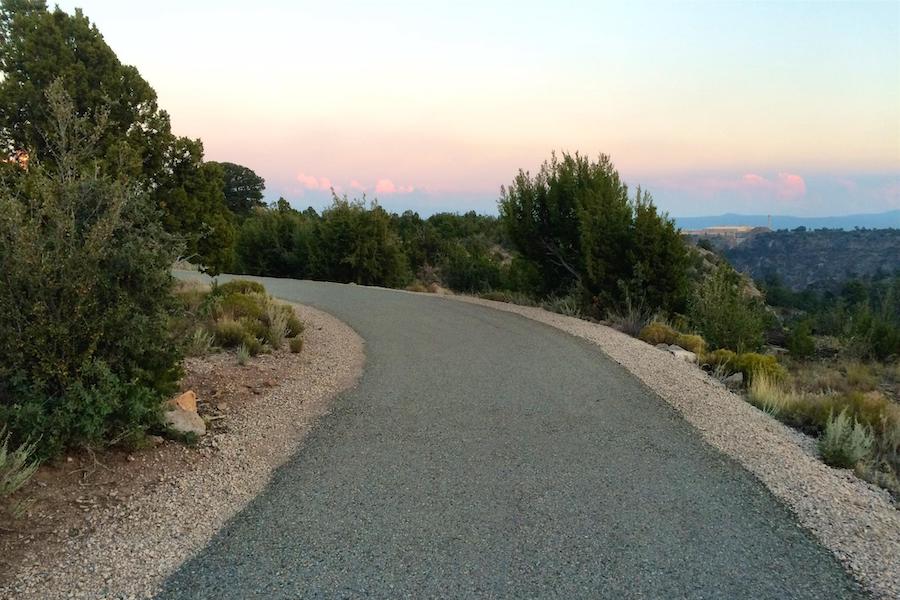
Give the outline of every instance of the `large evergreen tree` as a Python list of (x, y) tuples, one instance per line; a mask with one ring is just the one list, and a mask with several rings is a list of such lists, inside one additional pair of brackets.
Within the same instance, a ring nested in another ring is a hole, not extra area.
[(577, 286), (600, 315), (629, 301), (643, 302), (655, 309), (683, 310), (686, 285), (686, 249), (674, 224), (664, 215), (659, 214), (649, 195), (639, 189), (634, 200), (629, 199), (628, 190), (609, 158), (603, 155), (595, 162), (583, 156), (564, 153), (560, 159), (555, 154), (534, 176), (521, 170), (509, 187), (503, 189), (499, 204), (501, 219), (513, 243), (522, 255), (538, 267), (546, 294), (565, 293)]
[(75, 106), (73, 111), (103, 126), (92, 161), (101, 162), (104, 172), (111, 176), (136, 181), (163, 210), (167, 228), (184, 239), (197, 260), (215, 271), (228, 264), (234, 237), (233, 226), (225, 206), (222, 170), (202, 162), (202, 144), (172, 135), (169, 115), (158, 107), (156, 93), (134, 67), (122, 64), (96, 27), (79, 9), (70, 15), (58, 8), (49, 10), (44, 0), (3, 0), (0, 4), (0, 70), (3, 76), (0, 86), (0, 143), (7, 154), (25, 150), (37, 161), (51, 160), (50, 151), (44, 133), (53, 129), (52, 115), (46, 110), (45, 93), (57, 81)]
[(263, 200), (263, 193), (265, 189), (265, 180), (248, 167), (228, 162), (215, 163), (222, 169), (225, 201), (230, 211), (239, 217), (245, 217), (251, 214), (254, 209), (267, 206)]

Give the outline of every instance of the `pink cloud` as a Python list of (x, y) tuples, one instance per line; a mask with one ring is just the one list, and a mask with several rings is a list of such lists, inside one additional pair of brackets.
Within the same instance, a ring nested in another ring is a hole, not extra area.
[(301, 173), (296, 176), (297, 181), (301, 183), (304, 188), (310, 190), (328, 190), (333, 186), (331, 180), (324, 177), (318, 178), (314, 176)]
[(383, 178), (378, 180), (375, 186), (375, 192), (379, 194), (406, 194), (410, 193), (415, 189), (410, 185), (397, 185), (390, 179)]
[(779, 173), (776, 188), (776, 192), (779, 197), (787, 199), (799, 198), (805, 196), (806, 192), (806, 184), (804, 179), (798, 175), (786, 173)]
[(375, 190), (376, 193), (387, 194), (391, 194), (396, 193), (397, 189), (394, 183), (389, 179), (381, 179), (376, 183)]
[(351, 180), (350, 184), (350, 188), (359, 191), (363, 191), (366, 189), (365, 188), (359, 181), (354, 179), (355, 180)]
[(805, 196), (807, 190), (805, 181), (802, 176), (790, 173), (782, 172), (772, 179), (753, 173), (748, 173), (736, 178), (710, 177), (695, 179), (672, 179), (662, 182), (664, 186), (710, 197), (726, 192), (732, 192), (752, 196), (767, 195), (786, 200), (796, 199)]

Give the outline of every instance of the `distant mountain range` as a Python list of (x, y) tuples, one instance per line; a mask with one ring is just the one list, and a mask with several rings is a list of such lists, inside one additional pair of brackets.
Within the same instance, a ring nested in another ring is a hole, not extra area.
[[(779, 215), (772, 215), (771, 222), (772, 229), (794, 229), (802, 226), (808, 229), (819, 229), (823, 228), (851, 230), (855, 228), (881, 229), (892, 228), (900, 229), (900, 210), (887, 211), (889, 212), (820, 217), (802, 217)], [(676, 223), (682, 230), (692, 230), (718, 226), (733, 226), (744, 225), (756, 227), (769, 225), (769, 215), (752, 215), (724, 214), (717, 216), (683, 217), (674, 217)]]

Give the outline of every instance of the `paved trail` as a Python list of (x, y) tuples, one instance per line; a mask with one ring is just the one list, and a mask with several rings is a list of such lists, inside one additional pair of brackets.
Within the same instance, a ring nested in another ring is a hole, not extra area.
[(325, 309), (354, 327), (367, 342), (367, 366), (358, 388), (339, 399), (292, 460), (278, 471), (270, 487), (221, 531), (211, 544), (170, 578), (159, 598), (425, 598), (852, 598), (860, 594), (835, 560), (806, 533), (764, 487), (734, 463), (703, 444), (693, 430), (665, 404), (590, 344), (535, 322), (506, 313), (444, 299), (354, 286), (262, 279), (273, 295)]

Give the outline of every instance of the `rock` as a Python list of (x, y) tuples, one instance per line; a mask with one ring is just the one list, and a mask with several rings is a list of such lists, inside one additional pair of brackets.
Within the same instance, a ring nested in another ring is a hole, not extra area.
[(687, 362), (696, 364), (698, 362), (698, 358), (696, 354), (680, 347), (675, 345), (670, 345), (667, 350), (674, 356), (679, 359), (683, 360)]
[(163, 444), (164, 442), (164, 438), (160, 436), (156, 435), (149, 435), (148, 437), (148, 441), (154, 446), (158, 446)]
[(729, 389), (735, 390), (743, 387), (744, 377), (742, 372), (737, 372), (723, 379), (722, 383)]
[(669, 351), (669, 345), (665, 343), (661, 343), (654, 346), (658, 349), (660, 349), (665, 351)]
[(206, 432), (206, 425), (203, 419), (197, 413), (179, 408), (175, 408), (164, 413), (164, 421), (167, 427), (181, 434), (194, 434), (198, 436), (203, 436)]
[(186, 411), (196, 413), (197, 411), (197, 397), (195, 392), (191, 391), (187, 391), (177, 397), (172, 399), (167, 404), (173, 409), (177, 408)]

